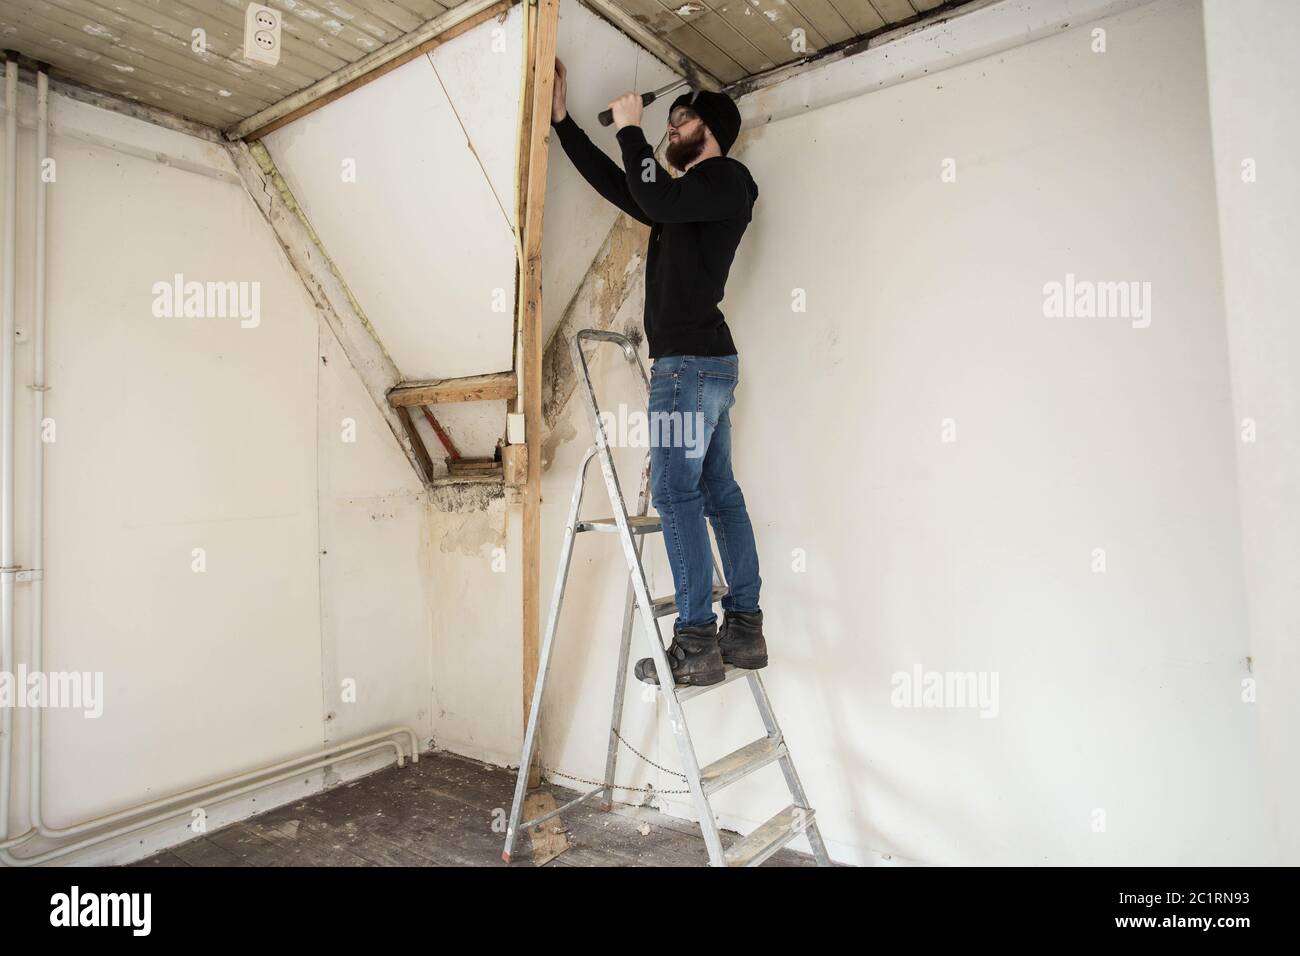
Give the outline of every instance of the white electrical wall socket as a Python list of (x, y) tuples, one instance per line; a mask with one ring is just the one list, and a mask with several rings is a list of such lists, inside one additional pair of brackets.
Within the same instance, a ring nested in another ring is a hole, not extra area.
[(246, 8), (244, 46), (244, 58), (274, 66), (278, 64), (281, 52), (281, 15), (279, 11), (261, 4), (252, 3)]

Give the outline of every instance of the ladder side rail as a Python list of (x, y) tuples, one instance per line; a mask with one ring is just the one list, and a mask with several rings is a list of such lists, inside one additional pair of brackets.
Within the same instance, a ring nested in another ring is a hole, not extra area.
[[(760, 675), (757, 671), (749, 671), (748, 681), (760, 716), (768, 735), (784, 738)], [(786, 753), (778, 761), (795, 806), (811, 810), (811, 806), (798, 775), (787, 742)], [(819, 866), (831, 866), (829, 855), (815, 820), (809, 820), (803, 831), (808, 838)]]
[(579, 467), (573, 490), (551, 605), (540, 655), (539, 665), (526, 728), (511, 813), (506, 832), (506, 841), (503, 857), (508, 863), (519, 827), (532, 757), (536, 746), (539, 717), (544, 689), (576, 537), (576, 527), (582, 500), (587, 469), (597, 450), (593, 445), (587, 451)]
[[(614, 783), (617, 761), (619, 738), (626, 691), (628, 665), (630, 656), (631, 637), (635, 620), (635, 592), (629, 577), (625, 603), (619, 653), (615, 681), (615, 690), (607, 753), (602, 809), (609, 810), (613, 805)], [(644, 516), (648, 509), (648, 493), (650, 461), (648, 451), (642, 466), (637, 515)], [(645, 536), (641, 535), (636, 541), (638, 561), (643, 557)]]
[(616, 333), (602, 332), (592, 335), (585, 334), (594, 330), (583, 330), (576, 335), (571, 345), (574, 366), (580, 377), (584, 402), (596, 441), (597, 450), (621, 544), (626, 558), (644, 629), (668, 711), (670, 722), (690, 791), (693, 797), (711, 863), (716, 866), (726, 865), (719, 829), (701, 785), (698, 763), (671, 676), (672, 672), (654, 614), (644, 571), (630, 530), (625, 502), (614, 466), (608, 442), (601, 422), (586, 360), (581, 348), (583, 337), (620, 343), (629, 362), (635, 361), (645, 378), (644, 370), (629, 339)]

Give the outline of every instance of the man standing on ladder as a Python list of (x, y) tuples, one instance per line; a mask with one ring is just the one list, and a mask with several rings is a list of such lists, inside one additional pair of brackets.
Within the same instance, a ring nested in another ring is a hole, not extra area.
[[(660, 166), (641, 128), (642, 96), (629, 92), (609, 103), (623, 159), (623, 170), (590, 141), (566, 110), (566, 69), (557, 58), (551, 122), (568, 157), (590, 185), (615, 206), (651, 228), (647, 257), (644, 326), (652, 364), (649, 406), (651, 436), (651, 499), (660, 516), (674, 582), (678, 615), (668, 656), (676, 684), (707, 685), (724, 680), (724, 663), (747, 669), (763, 668), (768, 661), (759, 603), (760, 575), (754, 535), (742, 493), (732, 473), (730, 410), (738, 380), (738, 353), (719, 306), (736, 249), (748, 225), (758, 189), (746, 166), (726, 155), (740, 131), (740, 111), (726, 94), (706, 91), (679, 96), (669, 111), (666, 160), (684, 175), (674, 178)], [(729, 591), (721, 600), (725, 617), (720, 631), (712, 606), (713, 564), (705, 517), (713, 526)], [(637, 679), (658, 683), (652, 658), (636, 663)]]

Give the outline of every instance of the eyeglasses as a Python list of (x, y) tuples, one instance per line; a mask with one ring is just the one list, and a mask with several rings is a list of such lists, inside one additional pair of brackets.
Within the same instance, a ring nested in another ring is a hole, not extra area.
[(698, 113), (688, 107), (682, 106), (673, 111), (668, 118), (668, 125), (672, 128), (677, 129), (692, 121), (700, 118)]

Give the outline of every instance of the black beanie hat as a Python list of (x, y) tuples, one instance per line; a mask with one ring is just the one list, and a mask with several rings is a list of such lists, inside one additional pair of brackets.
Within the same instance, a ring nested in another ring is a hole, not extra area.
[(678, 107), (685, 105), (695, 110), (716, 139), (723, 154), (727, 154), (738, 136), (741, 125), (741, 119), (739, 111), (732, 99), (724, 93), (701, 90), (698, 94), (686, 93), (678, 97), (671, 106), (670, 113)]

